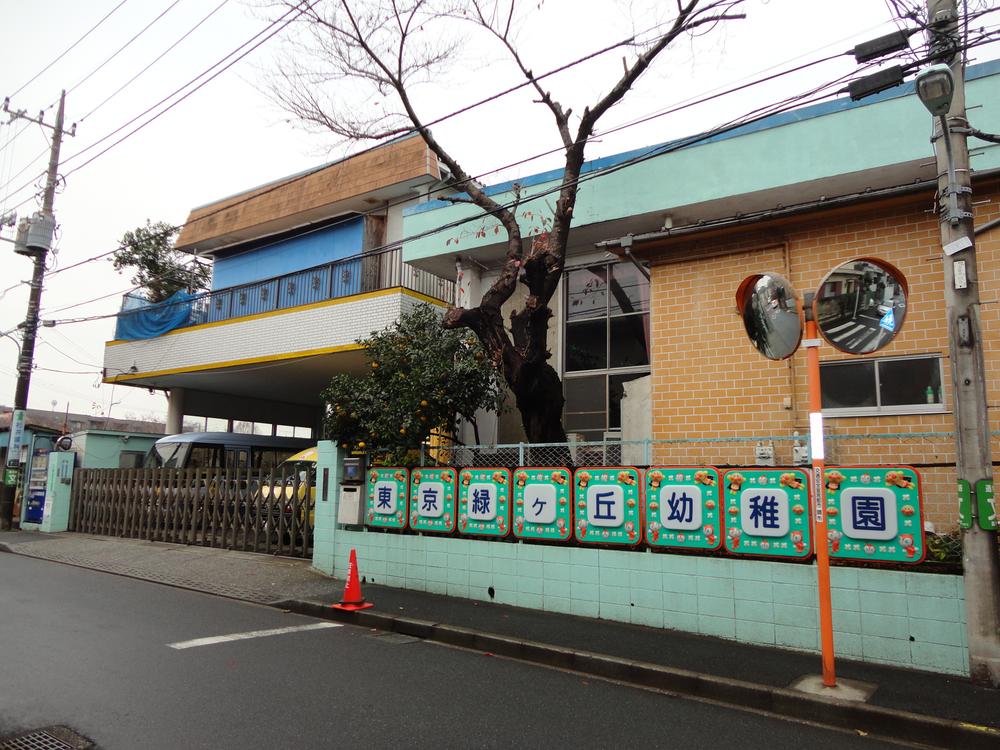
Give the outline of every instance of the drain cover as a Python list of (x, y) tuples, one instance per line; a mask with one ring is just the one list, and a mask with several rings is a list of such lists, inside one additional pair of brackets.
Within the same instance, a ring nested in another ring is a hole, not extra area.
[(94, 747), (94, 743), (64, 727), (50, 727), (44, 729), (28, 732), (4, 739), (0, 738), (0, 750), (88, 750)]

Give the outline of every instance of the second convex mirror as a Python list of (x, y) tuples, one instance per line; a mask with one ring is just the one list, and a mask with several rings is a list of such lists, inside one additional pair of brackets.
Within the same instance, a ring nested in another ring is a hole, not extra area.
[(802, 324), (797, 305), (797, 295), (791, 284), (782, 276), (771, 272), (750, 276), (741, 283), (736, 296), (738, 310), (742, 316), (748, 337), (761, 354), (772, 360), (782, 360), (791, 356), (799, 346), (802, 334)]
[(824, 278), (815, 297), (813, 310), (819, 331), (831, 346), (850, 354), (865, 354), (875, 352), (889, 344), (899, 332), (905, 320), (908, 288), (905, 278), (899, 270), (882, 260), (862, 258), (850, 261), (837, 267)]

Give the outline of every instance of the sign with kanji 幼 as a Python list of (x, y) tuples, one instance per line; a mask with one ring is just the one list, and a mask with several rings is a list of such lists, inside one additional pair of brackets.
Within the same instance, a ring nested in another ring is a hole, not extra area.
[(718, 471), (710, 467), (658, 467), (651, 467), (645, 474), (645, 541), (652, 546), (697, 549), (717, 549), (722, 541), (722, 531)]
[(509, 531), (511, 474), (508, 469), (498, 468), (465, 468), (460, 471), (458, 494), (458, 528), (460, 533), (467, 535), (506, 536)]
[(372, 527), (402, 529), (406, 527), (407, 517), (407, 495), (409, 472), (404, 467), (372, 468), (368, 473), (366, 487), (366, 524)]
[(639, 471), (634, 467), (583, 467), (574, 471), (574, 493), (576, 505), (575, 539), (585, 544), (635, 545), (641, 541), (641, 517)]
[(524, 539), (536, 539), (552, 541), (565, 541), (570, 538), (572, 526), (572, 499), (571, 472), (565, 467), (522, 467), (515, 469), (513, 477), (513, 529), (516, 537)]
[(457, 471), (449, 467), (439, 467), (413, 469), (411, 473), (410, 494), (410, 528), (418, 531), (442, 533), (450, 533), (455, 530), (457, 518), (456, 510), (456, 483)]
[(999, 526), (996, 503), (994, 495), (993, 482), (990, 478), (976, 481), (975, 488), (978, 513), (977, 517), (980, 528), (989, 531), (997, 530)]
[(809, 477), (800, 469), (772, 468), (768, 469), (743, 469), (727, 471), (722, 478), (725, 503), (725, 549), (730, 553), (766, 557), (805, 558), (812, 554), (811, 517), (809, 513)]
[(889, 562), (921, 562), (925, 553), (919, 474), (912, 467), (839, 467), (828, 469), (823, 476), (827, 518), (829, 551), (831, 558)]

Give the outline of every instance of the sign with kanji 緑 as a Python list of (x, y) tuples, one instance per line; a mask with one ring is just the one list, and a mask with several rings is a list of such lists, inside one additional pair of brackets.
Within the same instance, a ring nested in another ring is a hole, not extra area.
[(499, 468), (466, 468), (461, 470), (458, 492), (458, 529), (461, 534), (503, 537), (509, 533), (511, 472), (507, 469)]
[(909, 467), (874, 467), (840, 467), (829, 469), (824, 473), (824, 490), (827, 518), (829, 551), (832, 558), (890, 562), (921, 562), (925, 552), (919, 473)]
[(513, 531), (517, 538), (556, 541), (565, 541), (570, 538), (572, 526), (572, 499), (571, 472), (563, 467), (523, 467), (515, 470), (513, 488)]
[(698, 549), (717, 549), (722, 542), (722, 531), (718, 471), (710, 467), (651, 467), (645, 474), (645, 540), (650, 546)]
[(366, 524), (372, 527), (402, 529), (406, 527), (407, 519), (407, 496), (409, 472), (406, 468), (398, 467), (372, 468), (368, 473), (366, 492)]
[(725, 502), (725, 550), (735, 554), (769, 557), (804, 558), (812, 554), (811, 517), (809, 513), (809, 477), (800, 469), (770, 468), (766, 469), (743, 469), (727, 471), (722, 480)]
[(641, 541), (641, 517), (639, 471), (630, 467), (583, 467), (574, 471), (574, 492), (576, 507), (575, 537), (580, 543), (593, 544), (634, 545)]
[(418, 531), (442, 533), (452, 533), (456, 527), (456, 470), (448, 467), (438, 467), (413, 469), (411, 473), (410, 494), (410, 528)]

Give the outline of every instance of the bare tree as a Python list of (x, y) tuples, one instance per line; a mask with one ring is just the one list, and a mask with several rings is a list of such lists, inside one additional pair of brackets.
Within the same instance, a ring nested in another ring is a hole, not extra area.
[[(301, 55), (281, 67), (281, 84), (273, 90), (281, 104), (300, 119), (351, 140), (381, 139), (416, 131), (451, 172), (464, 194), (439, 196), (451, 202), (473, 204), (498, 221), (506, 231), (506, 258), (498, 277), (475, 308), (452, 308), (444, 317), (445, 328), (468, 328), (475, 332), (515, 396), (526, 435), (533, 442), (563, 442), (566, 438), (561, 419), (564, 401), (559, 375), (549, 363), (548, 322), (552, 314), (549, 304), (561, 278), (586, 145), (602, 116), (625, 96), (658, 55), (680, 37), (697, 30), (700, 34), (722, 21), (744, 17), (736, 11), (744, 0), (677, 0), (674, 16), (644, 40), (634, 37), (621, 43), (633, 53), (624, 61), (621, 77), (577, 117), (554, 98), (517, 46), (515, 26), (520, 25), (517, 0), (468, 0), (441, 5), (432, 0), (334, 0), (312, 3), (301, 13), (309, 31), (300, 51), (323, 61), (316, 69), (305, 69)], [(542, 222), (548, 231), (525, 238), (516, 218), (519, 196), (504, 205), (488, 195), (432, 133), (417, 111), (413, 96), (416, 85), (437, 75), (455, 54), (457, 44), (428, 29), (440, 20), (465, 21), (486, 32), (509, 58), (553, 118), (565, 153), (565, 166), (551, 214)], [(394, 95), (400, 109), (367, 116), (331, 100), (325, 87), (360, 84), (377, 93)], [(500, 311), (521, 283), (527, 289), (522, 305), (511, 314), (508, 329)]]

